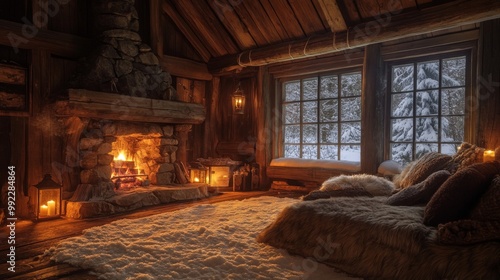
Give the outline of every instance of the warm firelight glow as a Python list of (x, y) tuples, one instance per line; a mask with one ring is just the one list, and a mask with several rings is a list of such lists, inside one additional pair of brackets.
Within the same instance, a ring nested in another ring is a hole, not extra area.
[(196, 183), (200, 182), (199, 178), (198, 177), (194, 177), (194, 182)]
[(118, 156), (115, 157), (114, 160), (126, 161), (127, 160), (125, 154), (125, 152), (124, 151), (120, 151)]

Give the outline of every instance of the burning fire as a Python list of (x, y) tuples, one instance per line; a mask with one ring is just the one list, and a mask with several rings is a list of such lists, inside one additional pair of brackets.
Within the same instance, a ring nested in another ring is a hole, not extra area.
[(127, 161), (127, 157), (125, 155), (125, 151), (120, 151), (117, 157), (116, 155), (114, 158), (115, 162), (116, 160), (121, 161)]

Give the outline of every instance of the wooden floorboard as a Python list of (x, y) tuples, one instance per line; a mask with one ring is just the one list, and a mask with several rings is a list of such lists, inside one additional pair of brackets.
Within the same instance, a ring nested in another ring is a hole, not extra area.
[[(97, 279), (97, 277), (89, 274), (91, 272), (66, 264), (56, 263), (43, 256), (44, 252), (64, 239), (82, 234), (82, 231), (90, 227), (99, 226), (121, 219), (135, 219), (178, 210), (201, 204), (209, 204), (232, 200), (240, 200), (248, 198), (267, 195), (285, 197), (297, 197), (302, 194), (292, 192), (264, 191), (255, 191), (253, 192), (225, 192), (205, 199), (172, 203), (153, 206), (115, 215), (82, 220), (65, 219), (65, 218), (40, 222), (24, 221), (19, 220), (16, 224), (16, 272), (14, 273), (8, 270), (9, 264), (5, 262), (0, 264), (0, 279), (69, 279), (86, 280)], [(0, 245), (0, 254), (5, 257), (9, 252), (10, 245), (5, 242)], [(0, 232), (1, 239), (5, 241), (8, 234), (8, 229), (4, 226)]]

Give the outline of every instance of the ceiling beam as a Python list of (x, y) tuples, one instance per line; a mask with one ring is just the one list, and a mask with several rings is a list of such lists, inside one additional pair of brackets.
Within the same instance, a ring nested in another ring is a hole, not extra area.
[(190, 79), (201, 80), (205, 81), (212, 80), (212, 74), (210, 74), (205, 63), (202, 63), (191, 60), (167, 55), (163, 55), (162, 57), (159, 57), (160, 64), (166, 72), (170, 73), (171, 75)]
[(208, 61), (212, 56), (210, 52), (206, 47), (206, 44), (201, 41), (196, 35), (195, 33), (185, 20), (183, 19), (169, 1), (163, 1), (162, 5), (162, 9), (172, 20), (186, 38), (197, 51), (203, 60), (204, 61)]
[(10, 46), (17, 52), (18, 49), (33, 49), (46, 50), (53, 54), (70, 58), (77, 58), (86, 55), (89, 50), (92, 41), (90, 39), (70, 34), (47, 30), (32, 25), (13, 22), (4, 20), (0, 20), (0, 44), (3, 45)]
[(325, 17), (332, 32), (337, 32), (342, 31), (347, 29), (347, 27), (342, 14), (340, 10), (336, 0), (335, 1), (329, 0), (317, 0)]
[(461, 26), (462, 25), (471, 24), (500, 17), (500, 1), (494, 0), (458, 0), (449, 3), (433, 6), (421, 10), (404, 13), (387, 14), (377, 19), (359, 24), (342, 32), (324, 34), (245, 51), (241, 53), (212, 59), (208, 65), (210, 72), (215, 73), (232, 69), (236, 66), (242, 67), (249, 66), (258, 66), (336, 52), (364, 46), (398, 39)]

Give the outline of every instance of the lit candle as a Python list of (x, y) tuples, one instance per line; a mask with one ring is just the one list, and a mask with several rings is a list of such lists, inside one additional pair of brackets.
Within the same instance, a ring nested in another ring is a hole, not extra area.
[(40, 207), (40, 211), (39, 216), (47, 216), (48, 212), (48, 206), (46, 205), (41, 205)]
[(495, 161), (495, 152), (491, 150), (485, 150), (483, 154), (483, 162), (486, 162)]
[(199, 182), (199, 178), (198, 177), (194, 177), (194, 182)]
[(55, 205), (55, 201), (51, 200), (47, 202), (48, 210), (47, 214), (50, 216), (55, 215), (56, 213)]

